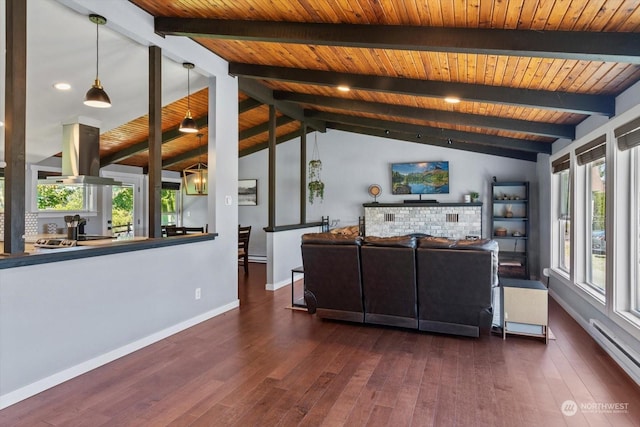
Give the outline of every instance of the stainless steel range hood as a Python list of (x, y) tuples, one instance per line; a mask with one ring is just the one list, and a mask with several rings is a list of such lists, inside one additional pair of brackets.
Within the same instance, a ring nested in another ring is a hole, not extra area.
[(99, 176), (100, 164), (100, 157), (99, 153), (100, 143), (100, 128), (78, 122), (63, 124), (62, 170), (62, 176), (51, 176), (41, 182), (45, 181), (46, 183), (72, 185), (96, 185), (105, 186), (114, 185), (119, 186), (123, 184), (111, 178)]

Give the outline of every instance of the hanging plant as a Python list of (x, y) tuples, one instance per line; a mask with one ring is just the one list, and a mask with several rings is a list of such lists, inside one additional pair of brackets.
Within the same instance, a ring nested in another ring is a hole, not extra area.
[(312, 204), (317, 197), (322, 201), (324, 196), (324, 184), (321, 179), (322, 162), (319, 158), (319, 152), (317, 144), (317, 135), (316, 137), (314, 145), (312, 160), (309, 162), (308, 173), (308, 193), (309, 203)]
[(312, 181), (308, 183), (309, 195), (309, 201), (312, 205), (313, 203), (315, 198), (319, 198), (322, 202), (324, 194), (324, 183), (320, 181)]

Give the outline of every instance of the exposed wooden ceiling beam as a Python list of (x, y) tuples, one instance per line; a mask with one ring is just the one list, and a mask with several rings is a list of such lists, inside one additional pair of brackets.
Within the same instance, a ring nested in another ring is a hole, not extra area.
[(186, 160), (194, 158), (198, 156), (202, 156), (205, 151), (203, 151), (203, 147), (198, 147), (170, 158), (164, 159), (162, 162), (162, 168), (165, 169), (173, 165), (181, 162)]
[(380, 103), (351, 99), (321, 96), (299, 93), (279, 91), (274, 91), (274, 97), (278, 100), (326, 107), (345, 110), (364, 112), (375, 114), (454, 124), (512, 131), (547, 137), (575, 139), (575, 126), (530, 121), (479, 115), (440, 110), (426, 109), (401, 105)]
[(336, 24), (289, 22), (254, 21), (189, 18), (155, 17), (155, 31), (160, 34), (235, 40), (353, 47), (362, 48), (392, 49), (412, 51), (452, 52), (476, 54), (554, 58), (595, 61), (623, 62), (640, 64), (640, 33), (514, 30), (469, 28), (450, 28), (389, 25)]
[(388, 134), (383, 130), (359, 126), (328, 122), (326, 127), (347, 132), (348, 132), (393, 139), (448, 148), (499, 156), (535, 162), (537, 161), (537, 154), (530, 152), (520, 151), (462, 142), (456, 141), (452, 141), (450, 145), (448, 140), (436, 138), (417, 138), (417, 136), (401, 132), (390, 131)]
[[(268, 142), (263, 142), (265, 143), (260, 143), (239, 151), (239, 157), (243, 157), (268, 148)], [(300, 137), (300, 130), (298, 130), (281, 136), (276, 138), (276, 144), (280, 144), (296, 138)], [(307, 128), (307, 135), (315, 130)]]
[(273, 91), (253, 79), (248, 79), (240, 77), (238, 80), (238, 89), (253, 98), (267, 105), (274, 105), (278, 111), (287, 116), (300, 121), (306, 121), (308, 126), (313, 128), (321, 132), (325, 132), (325, 124), (317, 120), (313, 120), (305, 118), (302, 108), (288, 103), (275, 100), (273, 96)]
[(229, 74), (249, 79), (261, 79), (283, 81), (305, 84), (332, 86), (346, 85), (353, 89), (406, 94), (421, 96), (442, 98), (454, 96), (466, 101), (495, 103), (555, 110), (588, 115), (595, 114), (613, 116), (615, 112), (615, 100), (613, 96), (595, 95), (493, 86), (379, 76), (332, 72), (326, 71), (237, 63), (229, 63)]
[[(239, 141), (255, 136), (268, 131), (269, 129), (269, 125), (268, 121), (263, 123), (255, 126), (244, 130), (239, 132)], [(276, 119), (276, 127), (288, 124), (296, 120), (292, 118), (287, 116), (281, 116)]]
[(262, 105), (263, 105), (263, 103), (250, 97), (240, 102), (239, 103), (238, 109), (238, 113), (241, 114), (249, 111)]
[(535, 153), (475, 144), (452, 140), (451, 143), (447, 139), (433, 138), (417, 138), (417, 136), (405, 133), (391, 131), (387, 133), (383, 130), (359, 126), (336, 123), (327, 123), (328, 128), (349, 132), (362, 134), (405, 141), (448, 148), (499, 156), (536, 162), (537, 160), (537, 154)]
[[(100, 159), (100, 168), (119, 162), (139, 153), (148, 150), (148, 141), (144, 140), (134, 144), (124, 149), (105, 156)], [(179, 126), (175, 126), (162, 133), (162, 144), (164, 144), (185, 135), (185, 133), (179, 131)], [(208, 126), (208, 116), (203, 116), (194, 119), (199, 129)]]
[(321, 118), (328, 123), (338, 123), (381, 130), (385, 131), (415, 135), (418, 141), (425, 138), (437, 138), (445, 141), (449, 139), (453, 140), (505, 149), (538, 153), (551, 153), (551, 144), (547, 143), (476, 133), (447, 129), (429, 127), (392, 121), (388, 121), (363, 117), (323, 112), (311, 112), (313, 116)]

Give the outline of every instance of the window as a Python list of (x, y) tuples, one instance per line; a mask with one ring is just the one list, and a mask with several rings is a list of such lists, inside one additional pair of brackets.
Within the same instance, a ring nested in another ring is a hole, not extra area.
[(603, 294), (605, 293), (606, 283), (606, 216), (605, 212), (606, 204), (605, 178), (606, 166), (604, 159), (600, 159), (587, 165), (588, 180), (587, 182), (589, 187), (588, 192), (587, 199), (589, 219), (589, 233), (586, 240), (591, 242), (587, 247), (587, 283)]
[[(630, 252), (630, 260), (632, 268), (631, 274), (632, 280), (630, 281), (632, 284), (630, 289), (633, 300), (631, 307), (632, 311), (636, 316), (640, 316), (640, 172), (636, 166), (634, 174), (635, 184), (635, 216), (636, 223), (635, 232), (636, 232), (635, 239), (632, 239), (632, 245), (635, 244)], [(636, 153), (635, 165), (638, 165), (640, 160), (640, 150), (636, 149)]]
[[(625, 280), (621, 283), (629, 283), (628, 289), (618, 289), (618, 295), (626, 296), (619, 305), (623, 312), (628, 312), (636, 317), (640, 317), (640, 171), (638, 167), (640, 163), (640, 140), (640, 118), (637, 118), (613, 130), (617, 140), (620, 159), (627, 157), (629, 161), (629, 178), (630, 212), (629, 223), (627, 227), (632, 237), (629, 241), (628, 253), (629, 273), (630, 280)], [(617, 261), (621, 260), (620, 256)]]
[(94, 210), (96, 196), (94, 187), (86, 185), (71, 185), (51, 183), (46, 182), (46, 178), (50, 176), (61, 176), (59, 169), (39, 167), (34, 169), (34, 177), (36, 197), (35, 198), (35, 211), (44, 212), (86, 212)]
[(585, 206), (584, 236), (580, 239), (587, 243), (584, 247), (585, 259), (585, 270), (584, 279), (587, 286), (604, 298), (606, 290), (606, 272), (607, 268), (606, 247), (606, 164), (605, 160), (606, 150), (606, 136), (604, 135), (576, 149), (578, 165), (584, 166), (585, 177), (584, 186)]
[(179, 182), (168, 182), (162, 181), (161, 198), (161, 225), (177, 225), (179, 216), (179, 204), (181, 192)]
[(565, 170), (559, 173), (559, 199), (558, 232), (559, 248), (558, 267), (564, 271), (570, 273), (571, 242), (570, 235), (571, 224), (570, 209), (570, 199), (571, 201), (570, 189), (569, 170)]
[(553, 172), (556, 176), (557, 214), (556, 218), (557, 222), (556, 242), (558, 255), (556, 261), (557, 267), (567, 273), (570, 273), (571, 257), (571, 241), (570, 237), (571, 227), (570, 207), (571, 199), (570, 174), (570, 154), (565, 154), (552, 162), (552, 168)]

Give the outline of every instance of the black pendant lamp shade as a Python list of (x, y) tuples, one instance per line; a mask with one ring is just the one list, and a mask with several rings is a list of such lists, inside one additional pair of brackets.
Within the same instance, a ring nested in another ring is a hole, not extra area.
[(186, 133), (197, 133), (198, 129), (197, 124), (191, 115), (190, 106), (190, 70), (194, 68), (194, 64), (185, 62), (182, 66), (188, 70), (188, 94), (187, 98), (188, 106), (187, 111), (185, 117), (180, 124), (179, 131)]
[(108, 95), (107, 95), (102, 86), (98, 76), (99, 46), (98, 29), (99, 25), (103, 25), (107, 22), (106, 18), (92, 13), (89, 17), (90, 21), (96, 24), (96, 77), (92, 86), (86, 94), (84, 104), (91, 107), (100, 108), (107, 108), (111, 107), (111, 102)]

